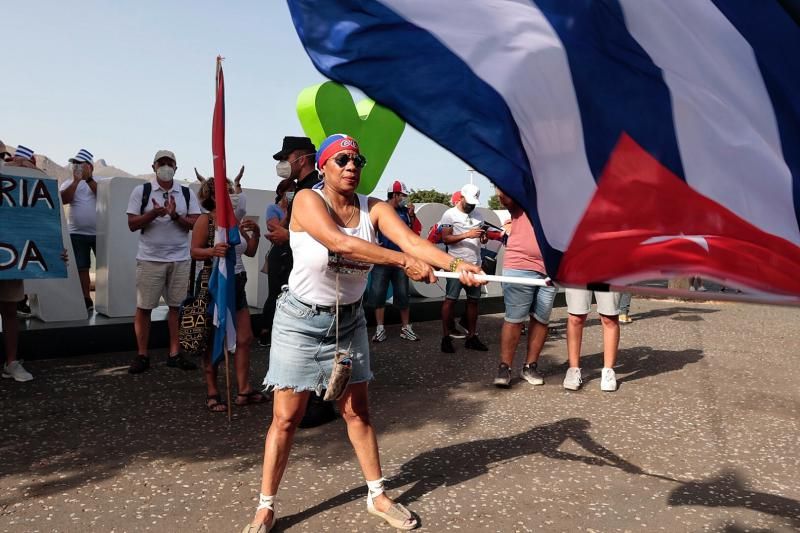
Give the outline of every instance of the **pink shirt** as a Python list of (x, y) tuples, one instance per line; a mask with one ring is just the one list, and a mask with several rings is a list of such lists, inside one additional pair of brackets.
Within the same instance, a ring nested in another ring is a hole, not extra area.
[(511, 216), (511, 231), (507, 241), (503, 264), (504, 269), (531, 270), (545, 273), (544, 263), (532, 225), (524, 211), (520, 210), (517, 214)]

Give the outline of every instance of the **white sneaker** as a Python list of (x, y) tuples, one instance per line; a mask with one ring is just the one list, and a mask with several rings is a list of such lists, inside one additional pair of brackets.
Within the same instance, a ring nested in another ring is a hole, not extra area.
[(576, 391), (580, 388), (582, 383), (581, 374), (581, 368), (568, 368), (565, 378), (563, 382), (563, 387), (568, 390)]
[(376, 330), (376, 331), (373, 337), (372, 336), (372, 341), (376, 343), (384, 342), (387, 338), (386, 332), (383, 326), (379, 326)]
[(3, 378), (13, 379), (18, 382), (25, 382), (33, 380), (33, 376), (23, 367), (20, 361), (16, 360), (9, 364), (4, 364), (2, 375)]
[(602, 368), (601, 384), (600, 385), (601, 391), (612, 392), (617, 390), (617, 382), (614, 370), (610, 368)]
[(420, 340), (417, 334), (413, 330), (411, 324), (406, 325), (401, 328), (400, 337), (403, 339), (411, 341), (418, 341)]

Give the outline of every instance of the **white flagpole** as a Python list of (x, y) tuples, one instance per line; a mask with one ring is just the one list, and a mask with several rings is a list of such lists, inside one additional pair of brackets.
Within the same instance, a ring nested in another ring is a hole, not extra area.
[[(537, 279), (517, 277), (497, 275), (475, 274), (474, 278), (480, 281), (495, 282), (533, 286), (540, 286), (545, 287), (554, 285), (550, 278), (542, 279)], [(439, 278), (459, 279), (460, 273), (441, 271), (434, 271), (435, 276)]]
[[(627, 292), (637, 295), (661, 298), (678, 298), (697, 301), (720, 301), (793, 306), (800, 307), (800, 299), (794, 296), (785, 296), (762, 293), (708, 293), (648, 286), (601, 284), (594, 284), (589, 286), (573, 285), (564, 285), (553, 282), (549, 277), (544, 279), (535, 279), (518, 277), (474, 274), (475, 278), (480, 281), (495, 282), (531, 286), (568, 288), (587, 289), (604, 292)], [(459, 279), (459, 273), (440, 271), (434, 271), (434, 275), (438, 278)]]

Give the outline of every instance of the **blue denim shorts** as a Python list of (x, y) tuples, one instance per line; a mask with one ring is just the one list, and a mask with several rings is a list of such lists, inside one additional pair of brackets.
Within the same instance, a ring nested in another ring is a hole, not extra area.
[[(332, 372), (336, 346), (335, 329), (335, 314), (317, 309), (310, 304), (300, 301), (286, 288), (278, 298), (272, 330), (272, 336), (268, 371), (263, 383), (266, 389), (292, 389), (296, 392), (314, 391), (319, 395), (325, 389)], [(352, 357), (352, 373), (350, 384), (370, 381), (372, 377), (369, 355), (369, 345), (366, 322), (363, 310), (360, 304), (354, 307), (343, 307), (339, 315), (339, 349), (349, 349)]]
[(72, 245), (75, 258), (76, 266), (78, 270), (88, 270), (91, 266), (91, 258), (90, 253), (94, 253), (96, 256), (96, 236), (79, 234), (70, 234), (70, 238)]
[[(530, 315), (538, 322), (544, 325), (548, 325), (557, 289), (553, 287), (537, 287), (504, 283), (502, 285), (505, 308), (505, 321), (511, 323), (524, 323)], [(545, 275), (535, 271), (511, 269), (503, 269), (503, 276), (522, 277), (534, 279), (546, 279)]]
[(459, 279), (447, 278), (446, 281), (446, 299), (455, 300), (459, 298), (462, 288), (465, 292), (467, 299), (472, 300), (478, 300), (481, 296), (481, 286), (464, 286)]
[(409, 279), (402, 268), (386, 266), (387, 265), (375, 265), (371, 273), (371, 281), (370, 288), (367, 300), (369, 306), (375, 308), (381, 308), (385, 307), (387, 291), (390, 282), (392, 286), (393, 304), (398, 309), (409, 309)]

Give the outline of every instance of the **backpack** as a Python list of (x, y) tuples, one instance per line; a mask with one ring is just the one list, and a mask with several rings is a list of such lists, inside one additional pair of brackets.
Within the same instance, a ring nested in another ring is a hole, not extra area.
[[(152, 191), (152, 183), (149, 181), (143, 184), (142, 197), (140, 209), (140, 214), (144, 214), (146, 208), (148, 204)], [(190, 201), (190, 192), (189, 188), (185, 186), (181, 186), (181, 190), (187, 207), (187, 214), (189, 209)], [(139, 231), (144, 232), (144, 227)]]

